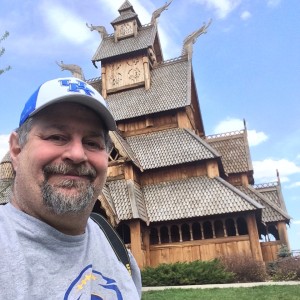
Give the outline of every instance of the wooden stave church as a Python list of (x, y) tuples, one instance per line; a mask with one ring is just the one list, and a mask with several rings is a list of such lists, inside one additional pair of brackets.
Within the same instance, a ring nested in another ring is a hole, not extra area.
[[(279, 176), (277, 182), (255, 186), (246, 129), (218, 135), (206, 136), (201, 114), (193, 71), (192, 58), (192, 45), (200, 34), (205, 33), (207, 24), (184, 39), (182, 56), (164, 62), (156, 21), (167, 5), (153, 12), (150, 24), (142, 25), (133, 7), (128, 0), (118, 9), (120, 16), (111, 22), (115, 32), (109, 35), (100, 25), (102, 38), (101, 42), (92, 60), (93, 64), (101, 63), (101, 77), (85, 80), (101, 92), (117, 122), (118, 131), (110, 133), (114, 145), (111, 149), (107, 182), (93, 210), (105, 215), (116, 228), (126, 244), (131, 250), (141, 268), (180, 261), (207, 260), (226, 255), (245, 255), (264, 262), (276, 260), (280, 245), (289, 245), (286, 225), (290, 222), (281, 191)], [(0, 163), (0, 203), (6, 203), (9, 199), (14, 175), (8, 153)], [(274, 236), (272, 241), (268, 239), (270, 235)]]

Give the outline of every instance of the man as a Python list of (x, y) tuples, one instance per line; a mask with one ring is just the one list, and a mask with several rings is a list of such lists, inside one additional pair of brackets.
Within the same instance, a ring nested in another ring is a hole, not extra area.
[(95, 222), (89, 218), (95, 202), (105, 183), (108, 164), (108, 145), (109, 141), (108, 130), (116, 130), (115, 122), (100, 94), (91, 86), (75, 78), (60, 78), (44, 83), (28, 100), (21, 115), (19, 127), (10, 137), (10, 154), (15, 174), (12, 198), (8, 204), (0, 207), (0, 283), (0, 299), (90, 299), (129, 300), (140, 299), (141, 291), (140, 274), (135, 261), (131, 255), (133, 277), (131, 277), (124, 265), (119, 262), (104, 234)]

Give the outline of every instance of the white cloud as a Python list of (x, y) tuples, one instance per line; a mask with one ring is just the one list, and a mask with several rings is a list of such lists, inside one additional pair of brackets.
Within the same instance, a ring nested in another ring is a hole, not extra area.
[(252, 15), (251, 14), (249, 11), (243, 11), (240, 16), (242, 20), (249, 20), (247, 19), (251, 18)]
[(9, 139), (9, 135), (0, 135), (0, 162), (9, 149), (8, 141)]
[(275, 160), (270, 158), (260, 161), (253, 161), (254, 175), (255, 180), (261, 182), (265, 182), (276, 181), (276, 170), (278, 170), (280, 175), (280, 178), (281, 182), (285, 182), (289, 181), (288, 175), (289, 176), (295, 174), (300, 173), (300, 167), (298, 166), (293, 162), (286, 159)]
[(270, 7), (276, 7), (280, 4), (282, 0), (267, 0), (267, 5)]
[(241, 1), (242, 0), (196, 0), (196, 2), (197, 2), (204, 5), (209, 9), (214, 10), (218, 18), (223, 19), (224, 19), (234, 10), (240, 5)]
[(300, 182), (295, 182), (291, 184), (287, 186), (285, 187), (287, 188), (295, 188), (300, 187)]
[(213, 129), (214, 133), (221, 133), (233, 131), (243, 130), (244, 128), (244, 124), (243, 120), (231, 118), (229, 117), (224, 120), (218, 123), (217, 126)]
[(292, 220), (292, 224), (296, 225), (300, 225), (300, 220)]
[[(242, 130), (244, 129), (244, 124), (243, 120), (232, 118), (227, 118), (219, 123), (213, 130), (215, 134)], [(263, 132), (259, 132), (255, 130), (247, 130), (247, 131), (249, 146), (255, 146), (267, 140), (268, 136)]]
[(91, 35), (89, 35), (83, 19), (69, 10), (60, 5), (56, 4), (52, 2), (45, 1), (40, 5), (40, 10), (43, 16), (45, 23), (49, 30), (55, 33), (57, 37), (67, 40), (75, 44), (81, 44), (86, 43), (89, 39), (93, 39)]
[(258, 132), (255, 130), (247, 130), (249, 145), (250, 146), (255, 146), (267, 140), (268, 138), (268, 136), (263, 132)]

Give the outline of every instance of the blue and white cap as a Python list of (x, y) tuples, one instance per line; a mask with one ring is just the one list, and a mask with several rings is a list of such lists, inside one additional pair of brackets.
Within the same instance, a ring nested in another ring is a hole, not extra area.
[(88, 107), (101, 117), (108, 130), (116, 131), (116, 124), (112, 115), (108, 109), (105, 101), (98, 91), (92, 87), (92, 86), (81, 80), (73, 77), (68, 77), (66, 78), (59, 78), (48, 81), (42, 84), (26, 103), (21, 115), (19, 126), (20, 126), (30, 117), (52, 104), (66, 102), (71, 102), (81, 104)]

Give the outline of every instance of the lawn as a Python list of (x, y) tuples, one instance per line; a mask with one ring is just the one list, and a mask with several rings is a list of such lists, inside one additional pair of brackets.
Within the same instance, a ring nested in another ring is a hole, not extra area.
[(170, 289), (159, 291), (155, 291), (143, 292), (142, 300), (195, 300), (199, 299), (212, 300), (230, 300), (234, 299), (243, 300), (263, 300), (267, 299), (278, 300), (300, 300), (300, 285), (285, 285), (279, 286), (271, 285), (269, 286), (262, 286), (242, 288), (225, 288), (203, 289)]

